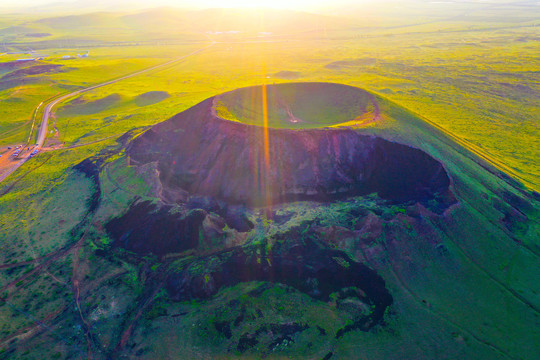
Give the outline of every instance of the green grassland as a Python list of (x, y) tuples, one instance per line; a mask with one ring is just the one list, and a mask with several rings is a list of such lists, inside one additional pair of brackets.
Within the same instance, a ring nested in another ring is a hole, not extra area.
[[(531, 29), (518, 30), (506, 33), (473, 31), (460, 33), (465, 42), (453, 42), (454, 34), (410, 34), (341, 40), (323, 39), (310, 42), (285, 42), (258, 44), (217, 44), (204, 52), (169, 69), (127, 80), (83, 95), (83, 100), (88, 103), (113, 95), (119, 100), (102, 111), (91, 114), (76, 114), (68, 101), (58, 112), (60, 135), (68, 144), (93, 131), (89, 136), (97, 139), (121, 133), (135, 126), (158, 122), (210, 96), (244, 86), (288, 81), (273, 75), (283, 71), (295, 71), (301, 75), (294, 81), (323, 81), (344, 83), (376, 92), (412, 110), (479, 148), (497, 161), (508, 166), (529, 186), (537, 188), (538, 129), (537, 124), (539, 76), (536, 70), (537, 60), (532, 40), (516, 42), (515, 39), (530, 36)], [(165, 91), (171, 96), (158, 104), (143, 106), (136, 105), (135, 98), (150, 91)], [(335, 62), (367, 58), (376, 60), (364, 66), (361, 61), (344, 66), (326, 66)], [(76, 129), (62, 128), (69, 124), (76, 125)], [(122, 61), (118, 60), (117, 69), (123, 69)], [(116, 121), (111, 121), (114, 114)]]
[[(538, 126), (540, 86), (538, 43), (540, 31), (529, 14), (514, 10), (506, 17), (498, 7), (482, 14), (482, 19), (447, 19), (461, 14), (461, 8), (435, 21), (431, 15), (410, 23), (395, 22), (390, 13), (383, 21), (376, 15), (364, 14), (362, 27), (327, 27), (321, 30), (261, 40), (252, 36), (229, 34), (207, 36), (206, 32), (219, 30), (212, 21), (201, 23), (196, 30), (165, 30), (185, 18), (161, 12), (135, 36), (131, 30), (143, 21), (133, 14), (118, 25), (115, 14), (92, 15), (82, 25), (79, 18), (63, 18), (61, 22), (10, 16), (0, 17), (0, 40), (11, 43), (9, 51), (29, 45), (50, 56), (42, 64), (62, 65), (60, 71), (20, 77), (17, 82), (0, 80), (0, 146), (25, 142), (29, 137), (34, 109), (48, 98), (112, 79), (191, 53), (215, 41), (215, 45), (174, 65), (78, 95), (60, 104), (50, 126), (58, 129), (58, 138), (65, 148), (39, 154), (0, 185), (0, 244), (2, 264), (25, 264), (0, 269), (1, 293), (0, 310), (0, 349), (7, 349), (16, 335), (26, 334), (28, 353), (0, 354), (0, 358), (84, 358), (87, 352), (83, 314), (104, 348), (113, 348), (141, 300), (147, 298), (140, 286), (145, 277), (124, 258), (109, 260), (95, 254), (110, 241), (85, 228), (89, 221), (83, 217), (94, 187), (87, 178), (69, 169), (83, 160), (117, 144), (115, 139), (135, 128), (139, 131), (165, 120), (211, 96), (247, 86), (295, 81), (343, 83), (374, 92), (383, 112), (395, 120), (363, 130), (416, 146), (448, 164), (465, 209), (455, 211), (456, 223), (440, 236), (453, 261), (416, 239), (406, 226), (408, 209), (396, 210), (380, 238), (369, 245), (375, 260), (371, 265), (385, 278), (395, 298), (394, 313), (388, 317), (389, 326), (374, 333), (353, 332), (337, 343), (325, 336), (315, 345), (307, 343), (315, 334), (302, 334), (293, 351), (277, 348), (274, 358), (298, 355), (324, 357), (330, 349), (343, 358), (352, 358), (360, 351), (370, 358), (431, 358), (444, 352), (443, 358), (501, 358), (533, 359), (540, 349), (531, 346), (538, 338), (538, 313), (515, 298), (515, 293), (540, 307), (536, 271), (538, 264), (538, 209), (530, 210), (531, 226), (517, 231), (521, 245), (505, 241), (507, 234), (495, 223), (483, 232), (459, 226), (475, 222), (462, 217), (472, 213), (479, 218), (502, 219), (496, 188), (513, 191), (505, 181), (491, 176), (480, 185), (477, 178), (484, 178), (467, 156), (453, 155), (452, 143), (440, 149), (423, 140), (433, 130), (417, 119), (425, 118), (510, 169), (514, 177), (530, 189), (539, 190), (540, 130)], [(197, 303), (172, 303), (159, 295), (131, 337), (131, 355), (140, 358), (181, 354), (191, 358), (216, 358), (225, 341), (216, 334), (214, 323), (238, 315), (219, 312), (223, 303), (239, 298), (247, 309), (266, 311), (261, 322), (280, 316), (280, 320), (315, 322), (333, 335), (343, 317), (335, 307), (298, 293), (286, 294), (279, 284), (267, 289), (259, 299), (245, 296), (257, 283), (223, 290), (203, 308)], [(135, 194), (149, 195), (152, 191), (119, 160), (112, 161), (102, 180), (102, 208), (92, 221), (97, 228), (129, 204)], [(302, 224), (322, 215), (328, 223), (351, 227), (340, 208), (353, 205), (337, 204), (330, 210), (299, 204), (282, 209), (296, 214), (291, 223)], [(72, 284), (79, 271), (85, 275), (79, 311)], [(217, 113), (234, 121), (245, 117), (240, 106), (227, 106), (228, 113)], [(52, 326), (36, 327), (36, 323), (59, 311), (63, 315)], [(40, 269), (39, 258), (72, 249)], [(272, 126), (282, 126), (287, 119), (283, 111), (271, 116)], [(163, 316), (162, 306), (166, 314), (189, 313), (180, 326), (175, 317)], [(89, 49), (90, 57), (61, 60), (61, 56), (84, 53)], [(328, 114), (321, 114), (316, 126), (332, 125)], [(308, 107), (292, 111), (299, 117), (311, 117)], [(493, 208), (477, 208), (475, 204), (492, 198)], [(28, 55), (3, 55), (0, 64)], [(42, 39), (24, 35), (42, 32), (52, 34)], [(342, 247), (353, 255), (360, 251), (350, 244)], [(233, 336), (255, 329), (256, 321), (252, 328), (238, 328)], [(82, 236), (89, 238), (80, 248), (73, 247)], [(294, 72), (294, 81), (279, 75), (283, 72)], [(31, 275), (22, 282), (7, 286), (27, 273)], [(168, 24), (153, 32), (148, 29), (159, 23)], [(424, 271), (403, 265), (424, 264)], [(157, 342), (143, 345), (150, 333)], [(155, 259), (145, 259), (147, 267), (156, 266)], [(506, 308), (503, 318), (489, 317)], [(213, 339), (211, 350), (206, 350), (208, 336)], [(336, 123), (351, 120), (352, 112)], [(0, 68), (0, 77), (11, 73)], [(388, 132), (395, 124), (400, 131)], [(80, 223), (77, 233), (69, 230)], [(503, 343), (502, 350), (490, 345)], [(405, 108), (391, 107), (390, 101)]]

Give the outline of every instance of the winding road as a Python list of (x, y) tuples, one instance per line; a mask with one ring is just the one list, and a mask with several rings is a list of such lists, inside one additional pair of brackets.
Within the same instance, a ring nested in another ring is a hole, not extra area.
[[(39, 151), (43, 145), (46, 137), (48, 126), (48, 122), (54, 107), (65, 100), (80, 94), (105, 86), (140, 75), (159, 69), (183, 60), (189, 57), (197, 54), (215, 45), (216, 41), (204, 47), (194, 51), (188, 54), (161, 64), (155, 65), (118, 78), (94, 85), (86, 88), (80, 89), (71, 93), (63, 95), (51, 101), (45, 106), (41, 120), (36, 143), (33, 149)], [(28, 151), (20, 160), (16, 162), (8, 169), (1, 174), (0, 175), (0, 182), (1, 182), (14, 172), (27, 161), (31, 158)], [(42, 105), (42, 102), (38, 107)]]

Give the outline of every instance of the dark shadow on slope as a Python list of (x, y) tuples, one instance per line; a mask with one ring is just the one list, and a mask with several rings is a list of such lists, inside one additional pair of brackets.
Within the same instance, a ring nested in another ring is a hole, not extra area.
[(118, 105), (123, 101), (123, 97), (119, 94), (112, 94), (102, 98), (94, 101), (86, 102), (83, 97), (76, 98), (63, 107), (60, 111), (69, 114), (75, 114), (86, 115), (95, 114), (112, 108)]
[(134, 101), (137, 106), (141, 107), (155, 104), (160, 102), (170, 97), (169, 93), (168, 93), (164, 91), (152, 91), (141, 94), (134, 98)]

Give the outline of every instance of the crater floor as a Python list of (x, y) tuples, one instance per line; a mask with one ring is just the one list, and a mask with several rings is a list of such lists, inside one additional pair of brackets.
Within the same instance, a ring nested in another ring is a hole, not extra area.
[[(252, 125), (264, 126), (266, 110), (266, 123), (268, 127), (277, 128), (299, 129), (328, 127), (344, 123), (355, 122), (375, 121), (379, 119), (379, 108), (374, 96), (370, 93), (360, 88), (334, 83), (316, 83), (292, 83), (241, 88), (216, 96), (213, 101), (214, 114), (220, 118)], [(262, 106), (266, 102), (266, 107)]]

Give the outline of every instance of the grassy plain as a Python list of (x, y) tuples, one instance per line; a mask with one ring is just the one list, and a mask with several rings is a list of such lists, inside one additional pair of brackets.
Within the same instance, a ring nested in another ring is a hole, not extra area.
[[(137, 285), (142, 278), (126, 261), (108, 262), (95, 255), (96, 245), (74, 246), (82, 234), (62, 232), (81, 220), (93, 186), (86, 178), (70, 173), (70, 167), (114, 144), (117, 137), (134, 128), (142, 128), (161, 122), (211, 96), (245, 86), (296, 81), (334, 82), (361, 87), (378, 95), (383, 105), (386, 98), (412, 111), (394, 115), (404, 119), (420, 115), (476, 147), (496, 161), (508, 166), (520, 181), (532, 189), (539, 190), (540, 130), (538, 126), (540, 83), (538, 48), (539, 28), (532, 26), (535, 20), (520, 12), (505, 17), (497, 8), (483, 13), (483, 19), (431, 18), (408, 24), (362, 18), (365, 24), (274, 37), (178, 32), (142, 32), (136, 37), (125, 23), (117, 33), (94, 28), (85, 40), (74, 19), (64, 19), (63, 26), (50, 26), (54, 23), (13, 16), (1, 18), (0, 36), (12, 52), (29, 46), (49, 55), (42, 64), (61, 65), (60, 71), (19, 77), (15, 82), (7, 78), (0, 79), (0, 147), (26, 142), (30, 133), (33, 111), (41, 102), (53, 96), (105, 81), (190, 53), (215, 41), (213, 46), (174, 65), (73, 97), (59, 106), (49, 128), (64, 147), (39, 154), (0, 185), (0, 242), (3, 265), (0, 275), (3, 300), (0, 304), (0, 348), (7, 348), (12, 339), (42, 331), (46, 334), (29, 344), (52, 358), (87, 351), (78, 347), (86, 332), (81, 326), (73, 284), (81, 267), (87, 275), (83, 309), (94, 327), (100, 327), (99, 338), (104, 347), (112, 347), (119, 339), (114, 330), (122, 326), (119, 314), (135, 314), (134, 301), (144, 297)], [(378, 259), (391, 267), (373, 264), (391, 284), (397, 301), (396, 313), (455, 335), (452, 344), (420, 326), (414, 326), (414, 337), (404, 331), (396, 318), (390, 327), (409, 347), (399, 350), (390, 343), (396, 334), (380, 333), (374, 338), (361, 333), (362, 341), (340, 343), (335, 351), (345, 356), (354, 356), (358, 342), (375, 356), (386, 357), (401, 351), (411, 359), (450, 348), (449, 359), (469, 355), (506, 357), (482, 343), (484, 337), (504, 343), (505, 327), (514, 327), (514, 340), (504, 349), (526, 360), (535, 350), (518, 349), (532, 338), (524, 325), (516, 326), (521, 314), (512, 312), (495, 324), (491, 319), (470, 321), (472, 308), (490, 315), (515, 300), (511, 291), (535, 300), (538, 295), (531, 273), (515, 271), (519, 264), (534, 268), (536, 259), (532, 253), (498, 241), (501, 230), (494, 225), (482, 239), (462, 237), (460, 242), (446, 241), (446, 247), (459, 258), (458, 264), (448, 264), (436, 257), (426, 265), (435, 274), (453, 273), (464, 277), (458, 289), (454, 283), (437, 283), (419, 276), (411, 269), (396, 268), (404, 256), (423, 264), (432, 250), (417, 244), (387, 249), (394, 257)], [(96, 221), (104, 220), (116, 210), (125, 208), (132, 195), (116, 185), (131, 176), (120, 171), (109, 175), (102, 184), (105, 193), (115, 194), (102, 200), (109, 213), (97, 214)], [(148, 324), (136, 330), (134, 339), (145, 337), (145, 332), (156, 331), (166, 337), (176, 331), (174, 320), (163, 318)], [(461, 196), (474, 206), (476, 192), (462, 190), (475, 185), (475, 172), (460, 177)], [(187, 310), (194, 321), (208, 321), (195, 304), (169, 305), (181, 312)], [(459, 301), (444, 303), (430, 298), (433, 288), (453, 299), (476, 288), (477, 292)], [(301, 295), (282, 298), (287, 311), (312, 300)], [(38, 322), (59, 311), (65, 315), (53, 328), (40, 328)], [(413, 130), (406, 140), (436, 156), (445, 154), (416, 139)], [(27, 55), (0, 55), (0, 77), (10, 74), (1, 65)], [(86, 30), (96, 21), (114, 28), (114, 21), (105, 15), (88, 19)], [(533, 247), (537, 226), (523, 233), (520, 240)], [(51, 32), (51, 36), (39, 41), (14, 27), (26, 26), (26, 33)], [(311, 304), (305, 317), (329, 310), (321, 304)], [(232, 288), (219, 296), (234, 298), (250, 289)], [(455, 174), (470, 162), (461, 158), (450, 163)], [(61, 56), (85, 53), (88, 49), (90, 57), (63, 60)], [(414, 238), (398, 225), (392, 230), (413, 242)], [(474, 210), (477, 215), (497, 216), (494, 209)], [(273, 287), (268, 299), (280, 299), (280, 287)], [(92, 294), (89, 290), (99, 277), (106, 278)], [(246, 300), (246, 306), (257, 308), (259, 300)], [(176, 344), (185, 354), (192, 338), (187, 338), (188, 345)], [(136, 182), (130, 186), (139, 192), (147, 190)], [(26, 274), (32, 275), (18, 283), (10, 284)], [(41, 267), (43, 255), (52, 261)], [(484, 298), (495, 299), (491, 304), (481, 304)], [(48, 347), (47, 338), (58, 345)], [(156, 352), (161, 344), (149, 346)], [(495, 196), (485, 189), (485, 197)], [(465, 231), (457, 226), (450, 231)], [(373, 248), (387, 245), (382, 241)]]
[[(460, 4), (447, 10), (444, 4), (408, 8), (411, 16), (396, 23), (397, 14), (392, 8), (384, 9), (384, 14), (363, 11), (358, 24), (343, 20), (339, 27), (335, 22), (312, 21), (308, 16), (297, 22), (305, 24), (305, 32), (289, 32), (284, 37), (280, 32), (262, 37), (255, 32), (257, 25), (237, 25), (238, 29), (244, 27), (247, 32), (238, 34), (216, 33), (215, 29), (232, 29), (232, 15), (215, 12), (193, 14), (193, 22), (204, 18), (192, 33), (177, 25), (187, 17), (182, 12), (163, 9), (143, 14), (99, 13), (76, 16), (47, 17), (43, 20), (19, 16), (3, 16), (4, 24), (34, 29), (29, 33), (38, 33), (46, 28), (52, 37), (13, 39), (7, 30), (0, 32), (6, 51), (24, 51), (30, 48), (50, 56), (45, 63), (63, 65), (59, 72), (25, 77), (39, 84), (15, 86), (0, 92), (2, 102), (0, 122), (1, 144), (15, 143), (28, 136), (32, 111), (42, 101), (54, 95), (116, 77), (185, 54), (211, 40), (219, 41), (213, 48), (168, 70), (120, 83), (85, 95), (93, 101), (116, 93), (123, 99), (92, 116), (80, 116), (82, 122), (96, 121), (94, 128), (107, 125), (99, 121), (117, 110), (133, 118), (128, 122), (137, 126), (137, 113), (145, 126), (151, 117), (166, 118), (209, 96), (235, 88), (269, 82), (291, 81), (278, 75), (284, 71), (295, 72), (295, 81), (324, 81), (350, 84), (376, 92), (412, 110), (480, 148), (496, 160), (509, 166), (528, 185), (538, 189), (538, 129), (537, 124), (539, 84), (537, 44), (538, 28), (533, 17), (519, 8), (502, 2), (485, 6), (478, 4)], [(141, 108), (129, 102), (136, 96), (156, 89), (174, 95), (159, 105)], [(61, 131), (68, 144), (83, 135), (83, 125), (77, 136)], [(97, 131), (95, 137), (114, 134), (113, 125)], [(82, 54), (90, 50), (90, 57), (62, 60), (61, 56)], [(8, 55), (0, 57), (2, 62), (32, 55)], [(123, 39), (122, 26), (135, 40)], [(77, 114), (70, 114), (70, 123), (79, 124)], [(258, 31), (270, 25), (263, 22)], [(283, 20), (285, 30), (291, 26)], [(133, 27), (141, 31), (134, 36)]]
[[(72, 145), (81, 136), (96, 138), (118, 134), (133, 127), (158, 122), (210, 96), (244, 86), (290, 81), (273, 76), (284, 70), (298, 72), (301, 76), (294, 81), (323, 81), (349, 84), (373, 91), (412, 110), (478, 147), (496, 160), (510, 167), (526, 185), (538, 189), (538, 170), (536, 163), (539, 153), (537, 118), (538, 108), (539, 80), (535, 47), (528, 42), (514, 40), (530, 37), (535, 28), (526, 28), (501, 35), (499, 31), (462, 31), (460, 42), (454, 42), (455, 34), (401, 34), (390, 36), (376, 36), (354, 39), (323, 39), (266, 43), (218, 44), (201, 54), (167, 70), (139, 77), (85, 94), (81, 100), (88, 102), (114, 95), (118, 100), (101, 111), (83, 115), (68, 111), (70, 103), (64, 104), (66, 111), (59, 109), (58, 121), (61, 139)], [(135, 105), (133, 98), (149, 91), (164, 91), (172, 96), (157, 104), (143, 107)], [(375, 59), (374, 63), (366, 65), (327, 66), (338, 61), (366, 58)]]

